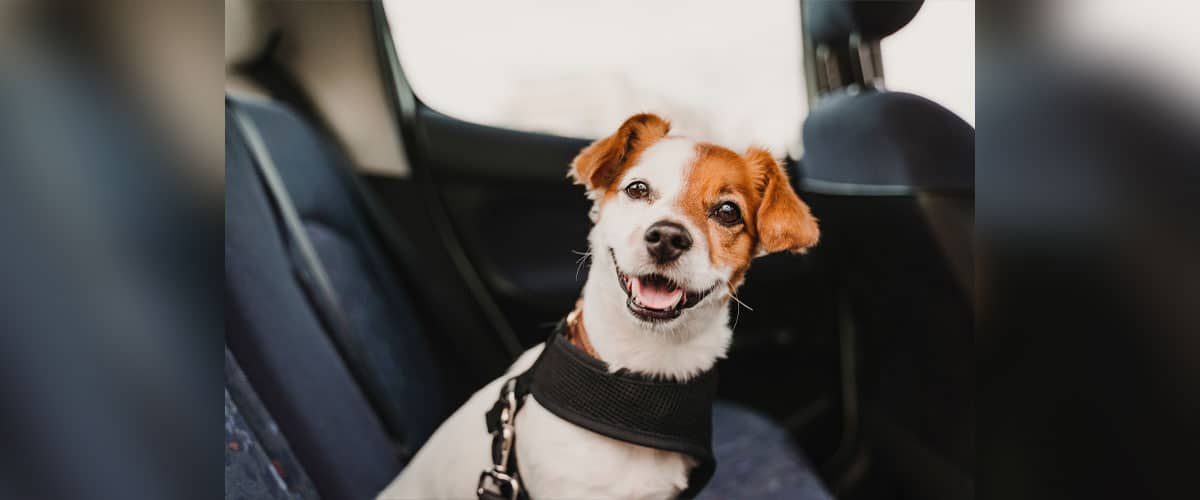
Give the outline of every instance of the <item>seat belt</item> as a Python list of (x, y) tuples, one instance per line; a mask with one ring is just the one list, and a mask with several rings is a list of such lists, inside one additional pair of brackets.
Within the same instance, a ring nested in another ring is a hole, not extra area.
[(368, 401), (383, 421), (393, 440), (393, 448), (403, 461), (410, 458), (401, 445), (404, 434), (399, 412), (371, 371), (366, 352), (352, 335), (352, 328), (338, 302), (336, 292), (294, 206), (262, 135), (251, 117), (243, 111), (235, 100), (227, 97), (226, 102), (231, 111), (237, 126), (250, 151), (256, 171), (283, 222), (285, 237), (291, 263), (298, 280), (319, 316), (331, 341), (343, 359), (352, 376), (363, 390)]
[[(510, 361), (515, 361), (524, 351), (518, 338), (505, 317), (487, 291), (474, 268), (461, 255), (452, 255), (451, 258), (463, 279), (467, 291), (480, 307), (486, 320), (495, 330), (501, 344), (509, 356)], [(381, 238), (385, 246), (395, 255), (413, 255), (412, 244), (407, 242), (390, 222), (391, 218), (373, 192), (356, 176), (352, 172), (346, 171), (344, 176), (352, 189), (356, 191), (368, 216), (369, 224)], [(448, 250), (456, 254), (461, 253)]]

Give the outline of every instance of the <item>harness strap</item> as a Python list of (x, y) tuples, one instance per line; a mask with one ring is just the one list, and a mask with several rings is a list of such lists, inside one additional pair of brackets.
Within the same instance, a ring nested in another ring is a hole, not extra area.
[(527, 491), (521, 486), (515, 444), (515, 416), (524, 405), (533, 371), (528, 370), (522, 374), (510, 379), (503, 384), (497, 401), (485, 416), (488, 432), (493, 436), (491, 449), (493, 466), (482, 472), (477, 487), (477, 494), (480, 500), (530, 500)]
[(622, 370), (610, 373), (606, 364), (573, 346), (565, 334), (566, 328), (561, 322), (532, 368), (504, 383), (498, 400), (486, 417), (489, 432), (493, 434), (492, 455), (494, 466), (481, 475), (478, 492), (480, 499), (529, 499), (528, 493), (522, 485), (516, 459), (513, 422), (527, 395), (534, 394), (540, 405), (560, 418), (591, 431), (628, 443), (687, 454), (699, 462), (690, 472), (687, 489), (681, 493), (680, 498), (694, 498), (712, 477), (716, 465), (712, 450), (712, 405), (716, 392), (716, 374), (712, 369), (683, 382), (656, 379)]

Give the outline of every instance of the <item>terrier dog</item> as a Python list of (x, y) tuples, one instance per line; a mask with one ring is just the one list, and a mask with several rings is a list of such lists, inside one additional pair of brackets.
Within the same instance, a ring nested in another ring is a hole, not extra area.
[[(570, 341), (615, 371), (622, 370), (681, 382), (709, 369), (726, 354), (732, 334), (729, 324), (729, 303), (755, 257), (781, 251), (801, 253), (818, 242), (817, 220), (794, 192), (783, 169), (767, 151), (753, 147), (741, 155), (717, 145), (671, 135), (669, 122), (651, 113), (629, 117), (614, 134), (587, 146), (572, 162), (568, 175), (585, 189), (593, 204), (589, 243), (593, 261), (582, 296), (568, 320)], [(688, 473), (697, 463), (688, 455), (631, 444), (589, 431), (557, 417), (530, 396), (515, 422), (522, 485), (532, 498), (672, 499), (688, 487)], [(395, 499), (474, 499), (480, 471), (491, 465), (491, 438), (482, 423), (505, 381), (529, 368), (544, 349), (540, 344), (521, 355), (508, 372), (477, 392), (434, 433), (406, 468), (378, 498)]]

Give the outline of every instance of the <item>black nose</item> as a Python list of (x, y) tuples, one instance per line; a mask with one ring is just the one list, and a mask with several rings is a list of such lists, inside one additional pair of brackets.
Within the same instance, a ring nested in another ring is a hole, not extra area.
[(650, 226), (647, 230), (644, 237), (650, 255), (660, 264), (666, 263), (676, 260), (682, 253), (691, 248), (693, 241), (686, 228), (674, 222), (660, 221)]

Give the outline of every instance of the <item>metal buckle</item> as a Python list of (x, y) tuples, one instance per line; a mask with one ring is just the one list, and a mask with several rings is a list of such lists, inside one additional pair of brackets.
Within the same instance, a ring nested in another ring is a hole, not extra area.
[(516, 411), (517, 403), (515, 392), (515, 379), (510, 379), (507, 383), (505, 390), (506, 407), (502, 410), (500, 415), (501, 425), (501, 451), (499, 463), (495, 464), (495, 469), (500, 472), (507, 472), (507, 469), (515, 435), (515, 429), (514, 420)]
[[(516, 478), (494, 468), (482, 471), (477, 487), (477, 496), (481, 496), (490, 492), (485, 485), (490, 477), (496, 488), (495, 494), (499, 496), (507, 496), (512, 500), (517, 500), (519, 496), (520, 486)], [(505, 491), (506, 486), (508, 490), (507, 495)]]
[(505, 387), (505, 393), (507, 406), (510, 410), (510, 420), (515, 413), (517, 405), (517, 398), (515, 391), (517, 380), (515, 377), (507, 380)]
[(490, 477), (496, 489), (495, 494), (499, 496), (507, 496), (512, 500), (518, 500), (520, 489), (519, 480), (513, 475), (507, 474), (507, 468), (515, 435), (514, 419), (517, 406), (517, 398), (515, 394), (516, 379), (514, 378), (506, 383), (503, 396), (505, 405), (502, 409), (500, 415), (501, 428), (499, 429), (501, 440), (501, 449), (499, 461), (490, 468), (482, 472), (477, 487), (477, 497), (489, 492), (485, 485)]

